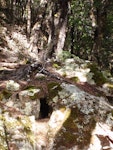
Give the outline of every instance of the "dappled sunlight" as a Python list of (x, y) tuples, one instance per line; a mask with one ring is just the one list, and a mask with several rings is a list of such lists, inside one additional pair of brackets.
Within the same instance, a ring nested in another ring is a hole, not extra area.
[[(62, 68), (56, 69), (56, 72), (60, 73), (63, 77), (63, 75), (66, 76), (68, 78), (72, 78), (76, 77), (77, 78), (79, 82), (86, 82), (91, 84), (95, 84), (95, 80), (94, 82), (93, 77), (94, 73), (92, 72), (91, 71), (87, 64), (90, 63), (86, 61), (82, 62), (84, 61), (80, 59), (78, 61), (78, 57), (77, 59), (75, 58), (69, 58), (71, 59), (67, 59), (63, 62), (64, 64), (64, 66)], [(79, 63), (76, 63), (77, 60)]]
[[(86, 69), (77, 69), (75, 73), (75, 76), (77, 76), (79, 78), (80, 82), (88, 82), (89, 80), (91, 80), (92, 77), (93, 77), (93, 74), (91, 75), (91, 73), (89, 74), (90, 70), (89, 68), (86, 68)], [(89, 75), (88, 75), (89, 74)]]
[(29, 45), (28, 41), (27, 40), (26, 35), (22, 34), (20, 33), (22, 32), (18, 32), (14, 31), (16, 32), (12, 31), (12, 37), (13, 39), (19, 47), (20, 48), (24, 48), (28, 49)]
[(88, 150), (94, 150), (109, 149), (113, 149), (113, 138), (112, 123), (110, 126), (110, 124), (108, 125), (107, 123), (103, 123), (97, 122), (95, 127), (91, 134), (91, 139), (90, 144)]
[(8, 43), (4, 45), (4, 49), (1, 51), (1, 55), (2, 54), (8, 58), (7, 60), (9, 60), (11, 62), (15, 62), (19, 61), (19, 59), (21, 60), (25, 53), (26, 55), (27, 53), (26, 49), (27, 50), (29, 46), (29, 44), (27, 40), (26, 35), (16, 29), (18, 27), (14, 26), (13, 30), (9, 28), (9, 26), (5, 27), (3, 27), (3, 29), (1, 33), (2, 36), (1, 36), (4, 41), (2, 42)]
[(20, 51), (18, 50), (23, 50), (28, 48), (29, 44), (28, 44), (26, 36), (20, 32), (15, 31), (11, 31), (8, 36), (7, 34), (6, 36), (6, 40), (10, 49), (16, 52)]
[[(16, 52), (14, 53), (18, 53), (18, 47), (15, 41), (14, 41), (9, 37), (11, 36), (6, 35), (6, 40), (8, 44), (8, 48), (10, 48), (7, 50), (11, 51), (9, 50)], [(14, 49), (14, 50), (13, 51), (13, 49)]]

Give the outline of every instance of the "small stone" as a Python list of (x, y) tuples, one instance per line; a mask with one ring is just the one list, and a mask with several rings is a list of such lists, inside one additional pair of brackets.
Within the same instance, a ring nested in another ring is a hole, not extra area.
[(20, 89), (20, 85), (12, 80), (9, 80), (6, 84), (6, 89), (13, 92), (14, 91), (18, 91)]

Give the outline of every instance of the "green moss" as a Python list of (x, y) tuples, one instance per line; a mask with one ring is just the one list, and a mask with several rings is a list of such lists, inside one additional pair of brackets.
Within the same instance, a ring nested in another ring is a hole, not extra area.
[(24, 127), (24, 131), (29, 132), (31, 127), (31, 121), (27, 118), (29, 117), (24, 117), (23, 121), (22, 119), (21, 122), (21, 123)]
[(30, 85), (28, 86), (23, 90), (31, 90), (37, 88), (33, 85)]
[(79, 78), (77, 77), (73, 77), (69, 79), (72, 81), (77, 82), (79, 81)]
[(45, 80), (46, 78), (46, 76), (39, 76), (38, 75), (37, 80)]
[[(0, 130), (0, 150), (4, 149), (3, 150), (6, 148), (6, 136), (4, 132), (4, 128), (3, 130)], [(2, 148), (1, 149), (1, 147), (2, 147)]]
[(13, 94), (7, 91), (3, 91), (3, 94), (6, 99), (10, 98), (12, 95)]
[(107, 80), (104, 76), (102, 72), (101, 72), (96, 64), (88, 64), (88, 68), (90, 68), (90, 71), (94, 74), (93, 77), (94, 80), (97, 85), (101, 85), (107, 82)]
[(60, 145), (60, 144), (63, 145), (67, 146), (67, 149), (69, 146), (69, 148), (73, 146), (74, 145), (79, 145), (81, 150), (82, 148), (83, 150), (84, 144), (86, 145), (89, 145), (91, 136), (91, 133), (95, 126), (95, 122), (96, 123), (92, 114), (92, 117), (90, 117), (88, 123), (87, 121), (85, 122), (86, 115), (85, 115), (79, 111), (80, 110), (76, 107), (71, 110), (71, 114), (67, 120), (65, 121), (64, 126), (63, 124), (65, 130), (63, 130), (59, 133), (58, 138), (57, 146), (56, 147)]
[(55, 63), (51, 66), (53, 66), (53, 68), (59, 69), (61, 67), (56, 63)]
[(32, 123), (29, 118), (30, 117), (24, 116), (25, 117), (21, 120), (20, 121), (20, 122), (24, 128), (24, 132), (25, 132), (28, 140), (31, 144), (32, 146), (34, 144), (35, 138), (35, 137), (32, 131)]
[(38, 98), (37, 94), (34, 94), (34, 96), (30, 96), (31, 101), (32, 100), (36, 100), (37, 96)]
[(4, 124), (5, 124), (6, 128), (10, 130), (12, 128), (17, 128), (15, 127), (20, 126), (20, 122), (19, 121), (15, 119), (13, 121), (13, 118), (10, 122), (10, 118), (8, 121), (4, 115), (0, 115), (0, 119), (3, 120)]
[(10, 91), (5, 90), (1, 92), (0, 95), (0, 100), (4, 99), (2, 98), (9, 99), (12, 95), (12, 93), (8, 92)]
[(62, 88), (59, 83), (53, 82), (49, 83), (48, 83), (47, 87), (48, 87), (49, 94), (49, 98), (52, 99), (57, 95), (58, 95), (58, 92), (62, 90)]
[(62, 75), (64, 77), (68, 76), (67, 75), (65, 71), (64, 71)]
[[(38, 95), (41, 90), (43, 89), (41, 87), (37, 87), (37, 89), (35, 86), (29, 85), (29, 86), (24, 89), (27, 90), (28, 90), (28, 94), (32, 101), (33, 100), (37, 100), (35, 99), (39, 96)], [(40, 90), (39, 91), (38, 93), (38, 91), (36, 93), (36, 90)]]
[[(7, 136), (7, 140), (10, 141), (11, 135), (12, 134), (4, 133), (5, 132), (4, 129), (4, 124), (6, 128), (6, 132), (8, 128), (9, 132), (10, 130), (10, 129), (15, 131), (15, 127), (16, 128), (19, 127), (21, 128), (20, 133), (21, 134), (22, 132), (22, 134), (24, 133), (25, 134), (27, 139), (33, 147), (35, 141), (35, 137), (33, 132), (32, 129), (32, 123), (29, 117), (26, 116), (20, 117), (16, 119), (10, 118), (10, 116), (8, 120), (5, 115), (0, 115), (0, 123), (1, 127), (0, 132), (0, 150), (8, 150), (6, 140), (6, 134), (8, 134)], [(19, 139), (17, 140), (21, 140), (23, 139)], [(13, 133), (17, 134), (15, 132)]]

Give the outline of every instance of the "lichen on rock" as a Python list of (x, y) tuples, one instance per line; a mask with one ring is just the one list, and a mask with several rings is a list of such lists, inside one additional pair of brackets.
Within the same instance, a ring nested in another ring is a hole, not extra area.
[[(97, 121), (98, 122), (106, 122), (108, 125), (111, 124), (112, 119), (108, 118), (108, 114), (111, 114), (113, 108), (112, 107), (107, 101), (107, 100), (103, 95), (99, 96), (92, 95), (80, 89), (76, 86), (75, 85), (62, 83), (61, 85), (62, 89), (63, 90), (58, 91), (58, 92), (57, 96), (54, 97), (54, 101), (50, 102), (51, 106), (53, 102), (54, 109), (56, 110), (61, 107), (66, 107), (71, 109), (71, 113), (70, 117), (66, 121), (63, 126), (61, 131), (57, 134), (55, 142), (53, 146), (54, 148), (52, 149), (59, 149), (59, 150), (63, 148), (64, 149), (73, 149), (75, 146), (77, 150), (85, 149), (87, 150), (89, 146), (90, 141), (92, 132), (95, 127)], [(111, 115), (110, 115), (111, 117), (113, 116)]]
[(6, 89), (13, 92), (14, 91), (18, 91), (20, 89), (20, 85), (17, 83), (13, 81), (15, 80), (11, 80), (7, 81), (6, 85)]

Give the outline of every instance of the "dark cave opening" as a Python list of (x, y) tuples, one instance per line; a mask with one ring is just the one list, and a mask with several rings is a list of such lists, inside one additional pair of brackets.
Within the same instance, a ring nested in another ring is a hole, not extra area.
[(48, 118), (49, 118), (51, 111), (52, 113), (52, 108), (49, 106), (46, 98), (41, 98), (40, 101), (40, 115), (39, 119)]

